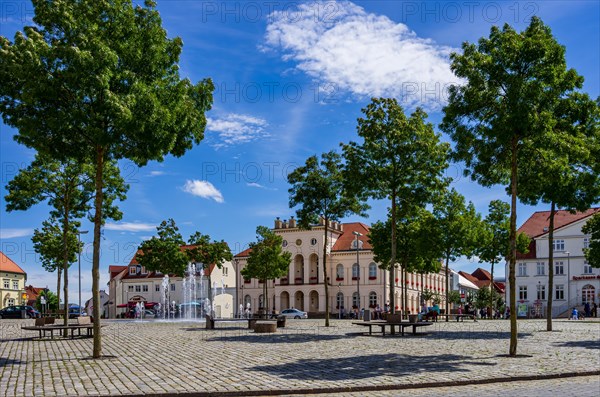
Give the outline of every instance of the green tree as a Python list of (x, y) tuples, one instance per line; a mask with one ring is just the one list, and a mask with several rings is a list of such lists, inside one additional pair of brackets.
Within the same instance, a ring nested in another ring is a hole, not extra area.
[(249, 244), (250, 251), (246, 266), (241, 271), (242, 276), (247, 279), (254, 278), (263, 281), (263, 301), (265, 313), (269, 313), (269, 304), (267, 282), (269, 280), (273, 280), (287, 274), (291, 259), (291, 252), (284, 252), (282, 248), (283, 238), (264, 226), (258, 226), (256, 230), (257, 236), (257, 241)]
[(520, 182), (519, 198), (526, 204), (537, 205), (540, 201), (550, 205), (548, 236), (548, 268), (547, 331), (552, 331), (552, 293), (554, 286), (554, 252), (553, 248), (555, 215), (558, 207), (573, 212), (586, 210), (600, 198), (600, 173), (598, 169), (598, 155), (600, 151), (600, 114), (597, 104), (586, 95), (577, 92), (570, 94), (567, 100), (559, 102), (555, 111), (557, 122), (552, 128), (549, 136), (535, 143), (532, 154), (528, 159), (528, 163), (520, 167), (518, 178)]
[[(63, 265), (65, 251), (64, 240), (64, 234), (62, 230), (61, 225), (55, 218), (51, 217), (49, 220), (43, 221), (41, 229), (35, 229), (32, 239), (35, 251), (39, 254), (44, 270), (51, 272), (57, 271), (57, 292), (55, 296), (58, 302), (60, 302), (60, 298), (61, 276), (63, 272), (64, 264)], [(79, 225), (77, 221), (72, 221), (70, 230), (67, 231), (67, 262), (69, 266), (77, 260), (77, 253), (79, 253), (81, 248), (78, 241), (77, 232)]]
[[(405, 279), (408, 272), (414, 272), (423, 274), (432, 273), (438, 273), (441, 267), (440, 259), (441, 253), (436, 245), (432, 245), (430, 238), (434, 220), (432, 214), (424, 208), (415, 208), (408, 212), (412, 215), (400, 215), (396, 217), (396, 226), (393, 234), (396, 238), (396, 253), (395, 257), (400, 265), (401, 277), (400, 283), (402, 290), (401, 295), (402, 305), (407, 311), (407, 295)], [(391, 215), (385, 222), (378, 221), (370, 227), (369, 240), (373, 247), (374, 259), (380, 264), (380, 268), (387, 269), (395, 269), (390, 266), (392, 258), (392, 245), (390, 241), (392, 235), (390, 231), (392, 222)], [(391, 309), (395, 309), (396, 300), (391, 300)], [(396, 282), (395, 278), (392, 282)]]
[(233, 260), (233, 256), (229, 247), (225, 241), (210, 241), (210, 236), (201, 234), (200, 232), (195, 232), (189, 239), (189, 245), (192, 245), (186, 251), (189, 261), (202, 264), (204, 270), (208, 280), (208, 299), (212, 301), (212, 266), (222, 269), (224, 262)]
[[(154, 1), (146, 0), (143, 6), (133, 4), (130, 0), (61, 2), (40, 0), (33, 0), (35, 26), (28, 26), (16, 34), (14, 42), (0, 36), (0, 112), (6, 124), (17, 129), (16, 141), (57, 158), (72, 157), (82, 162), (91, 161), (95, 166), (95, 185), (92, 281), (94, 318), (100, 319), (99, 274), (101, 230), (103, 220), (104, 198), (102, 189), (105, 184), (104, 165), (107, 161), (128, 158), (141, 167), (151, 160), (162, 160), (166, 154), (180, 156), (202, 140), (206, 122), (205, 113), (212, 105), (213, 82), (207, 79), (193, 85), (188, 79), (180, 79), (178, 62), (182, 47), (181, 38), (168, 39)], [(101, 357), (100, 320), (94, 322), (93, 358)]]
[(136, 261), (142, 266), (151, 271), (158, 271), (167, 274), (173, 274), (180, 277), (184, 276), (189, 260), (188, 255), (181, 249), (185, 243), (173, 218), (162, 222), (157, 228), (157, 235), (148, 240), (144, 241), (139, 247), (135, 257)]
[(322, 154), (320, 162), (317, 156), (312, 156), (307, 159), (305, 165), (298, 167), (288, 175), (288, 182), (293, 186), (289, 189), (290, 197), (290, 208), (301, 206), (296, 212), (300, 227), (306, 229), (310, 229), (312, 224), (316, 223), (319, 217), (324, 220), (323, 269), (323, 275), (325, 290), (325, 326), (329, 326), (329, 296), (327, 266), (327, 256), (329, 252), (328, 229), (330, 221), (338, 221), (342, 218), (352, 213), (364, 215), (365, 205), (360, 203), (355, 196), (346, 194), (342, 171), (342, 157), (333, 151)]
[[(46, 202), (51, 208), (50, 213), (51, 219), (49, 224), (39, 232), (34, 242), (37, 252), (43, 253), (47, 260), (47, 265), (54, 260), (60, 260), (62, 265), (65, 308), (68, 308), (68, 268), (76, 259), (75, 255), (80, 252), (81, 246), (77, 241), (77, 230), (80, 225), (78, 219), (84, 216), (90, 208), (90, 202), (94, 198), (95, 190), (93, 179), (94, 167), (80, 163), (72, 159), (54, 160), (49, 156), (38, 153), (34, 160), (27, 168), (23, 169), (9, 182), (7, 189), (9, 193), (5, 198), (7, 203), (7, 211), (26, 210), (39, 203)], [(114, 200), (124, 198), (124, 193), (127, 189), (114, 162), (104, 163), (106, 179), (102, 191), (106, 198), (104, 202), (104, 218), (120, 219), (122, 215), (117, 207), (113, 205)], [(61, 244), (57, 246), (56, 233), (60, 233)], [(64, 325), (68, 324), (68, 316), (64, 317)], [(55, 219), (58, 228), (51, 226)], [(49, 244), (48, 248), (43, 246)], [(59, 247), (62, 252), (58, 252)]]
[(451, 54), (451, 68), (457, 77), (464, 80), (465, 84), (452, 86), (449, 90), (449, 100), (441, 127), (455, 142), (454, 158), (465, 163), (465, 171), (472, 179), (485, 186), (504, 184), (510, 190), (511, 202), (509, 245), (509, 280), (510, 288), (511, 332), (509, 354), (514, 357), (517, 353), (517, 329), (515, 283), (515, 269), (517, 245), (517, 208), (519, 164), (526, 162), (535, 143), (547, 138), (551, 135), (552, 126), (557, 123), (555, 110), (559, 102), (568, 100), (568, 94), (581, 87), (583, 79), (573, 70), (567, 70), (564, 47), (557, 43), (550, 30), (539, 18), (533, 17), (529, 26), (520, 34), (507, 24), (502, 28), (492, 27), (489, 38), (481, 38), (477, 44), (463, 43), (463, 52)]
[[(449, 314), (449, 300), (448, 295), (450, 290), (449, 285), (449, 262), (454, 261), (460, 256), (464, 256), (471, 257), (474, 253), (477, 243), (477, 238), (481, 224), (481, 219), (474, 206), (471, 202), (466, 206), (464, 197), (454, 189), (446, 191), (433, 205), (433, 214), (435, 221), (437, 232), (432, 235), (445, 263), (445, 311)], [(449, 321), (448, 316), (445, 321)]]
[(600, 212), (598, 212), (589, 219), (583, 227), (582, 230), (583, 233), (591, 235), (588, 248), (584, 248), (584, 254), (587, 261), (589, 265), (595, 268), (600, 268)]
[(394, 289), (397, 249), (397, 216), (410, 218), (421, 207), (433, 201), (433, 197), (444, 188), (447, 182), (443, 177), (443, 172), (447, 167), (448, 143), (440, 143), (440, 135), (434, 132), (432, 124), (426, 122), (427, 114), (419, 107), (409, 118), (395, 99), (376, 98), (363, 110), (364, 118), (358, 118), (357, 134), (363, 139), (362, 144), (352, 142), (342, 146), (347, 165), (344, 171), (349, 190), (364, 200), (370, 198), (390, 200), (391, 221), (387, 224), (390, 235), (390, 256), (386, 264), (390, 274), (390, 299), (392, 313), (395, 309), (395, 293)]
[(41, 303), (41, 297), (44, 297), (46, 301), (46, 311), (54, 311), (58, 310), (59, 306), (59, 300), (57, 295), (52, 292), (48, 290), (43, 290), (38, 296), (36, 300), (36, 307), (40, 312), (44, 309)]
[(447, 295), (447, 301), (450, 303), (455, 304), (459, 304), (461, 303), (461, 299), (460, 292), (456, 290), (451, 290)]

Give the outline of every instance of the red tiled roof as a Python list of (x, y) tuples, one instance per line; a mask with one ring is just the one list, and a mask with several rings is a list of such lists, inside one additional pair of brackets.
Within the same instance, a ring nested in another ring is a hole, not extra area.
[[(538, 211), (531, 215), (529, 219), (518, 229), (519, 232), (523, 232), (533, 238), (540, 236), (547, 233), (547, 229), (543, 229), (549, 227), (549, 223), (550, 211)], [(571, 213), (565, 210), (559, 210), (555, 212), (554, 223), (555, 230), (568, 225), (585, 218), (591, 216), (600, 211), (600, 208), (592, 208), (583, 212)]]
[(240, 257), (248, 257), (250, 253), (253, 250), (250, 248), (248, 248), (237, 254), (233, 257), (239, 258)]
[(459, 271), (458, 273), (469, 281), (478, 286), (479, 287), (478, 283), (481, 281), (469, 273), (463, 271)]
[(480, 280), (484, 280), (491, 281), (491, 274), (486, 270), (481, 268), (477, 268), (472, 274), (472, 276), (473, 276)]
[(25, 291), (27, 295), (27, 304), (33, 306), (35, 306), (35, 304), (40, 293), (44, 291), (45, 289), (46, 288), (42, 288), (34, 287), (31, 285), (25, 287)]
[(352, 245), (352, 241), (356, 239), (356, 236), (352, 233), (355, 231), (363, 234), (357, 238), (364, 243), (363, 244), (361, 249), (372, 249), (372, 245), (368, 241), (369, 239), (368, 234), (370, 230), (369, 226), (366, 225), (360, 222), (356, 222), (352, 223), (343, 223), (343, 232), (338, 238), (331, 251), (348, 251), (353, 250)]
[(5, 272), (9, 272), (21, 274), (25, 274), (26, 272), (19, 266), (13, 261), (3, 253), (0, 250), (0, 271)]

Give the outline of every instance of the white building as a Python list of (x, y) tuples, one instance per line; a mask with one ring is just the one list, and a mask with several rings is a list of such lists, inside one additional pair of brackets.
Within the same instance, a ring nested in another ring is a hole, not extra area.
[[(163, 299), (162, 287), (164, 274), (158, 272), (148, 271), (137, 263), (134, 256), (128, 266), (109, 266), (110, 278), (108, 283), (109, 291), (109, 299), (106, 307), (109, 318), (115, 318), (127, 310), (126, 305), (132, 302), (161, 303)], [(207, 269), (197, 270), (196, 279), (196, 295), (195, 301), (203, 305), (208, 296), (208, 275), (210, 274), (212, 285), (213, 298), (215, 306), (215, 317), (233, 317), (234, 311), (234, 296), (236, 279), (234, 269), (231, 262), (225, 262), (221, 268), (211, 264)], [(174, 302), (177, 306), (191, 299), (184, 299), (183, 278), (173, 275), (169, 275), (169, 302)]]
[[(530, 316), (535, 315), (545, 316), (546, 304), (549, 294), (552, 293), (553, 305), (553, 317), (562, 315), (575, 306), (580, 307), (586, 303), (598, 302), (600, 297), (600, 269), (595, 269), (590, 266), (585, 259), (583, 249), (588, 247), (590, 235), (584, 235), (581, 230), (591, 216), (600, 211), (600, 207), (572, 214), (567, 211), (557, 211), (555, 215), (555, 229), (553, 238), (554, 276), (554, 286), (553, 291), (548, 291), (548, 255), (549, 243), (548, 239), (549, 211), (535, 212), (518, 230), (525, 233), (532, 238), (529, 254), (517, 254), (516, 275), (516, 294), (517, 302), (521, 307), (520, 314)], [(506, 268), (506, 301), (509, 302), (508, 267), (507, 263)]]
[[(308, 312), (313, 315), (323, 315), (325, 311), (325, 282), (328, 282), (330, 312), (335, 317), (343, 306), (347, 314), (354, 306), (367, 309), (379, 304), (382, 309), (385, 303), (389, 302), (389, 272), (380, 269), (374, 259), (372, 248), (368, 241), (369, 227), (362, 223), (344, 223), (330, 222), (328, 239), (330, 248), (327, 260), (327, 281), (323, 276), (324, 221), (308, 230), (299, 229), (293, 217), (288, 221), (275, 220), (274, 232), (283, 237), (283, 249), (292, 253), (292, 259), (287, 276), (268, 282), (269, 307), (279, 311), (291, 307)], [(405, 281), (408, 291), (408, 300), (407, 309), (414, 313), (418, 312), (421, 291), (426, 288), (444, 295), (445, 281), (443, 270), (438, 274), (409, 274)], [(263, 306), (263, 283), (255, 279), (245, 280), (239, 275), (238, 303), (245, 307), (249, 304), (253, 311)], [(396, 299), (393, 303), (398, 310), (403, 310), (400, 286), (403, 280), (398, 269), (395, 281)], [(250, 250), (245, 250), (235, 256), (239, 274), (246, 264)]]

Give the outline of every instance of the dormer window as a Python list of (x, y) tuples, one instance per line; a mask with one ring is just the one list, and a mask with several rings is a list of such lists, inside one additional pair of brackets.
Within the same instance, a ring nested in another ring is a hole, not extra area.
[(129, 269), (129, 275), (136, 275), (137, 273), (137, 266), (130, 266)]
[(356, 240), (352, 240), (351, 249), (357, 249), (357, 240), (358, 242), (358, 249), (362, 249), (363, 247), (363, 242), (362, 240), (358, 240), (354, 239)]
[(148, 274), (147, 270), (143, 265), (141, 269), (141, 273), (142, 275), (146, 275)]

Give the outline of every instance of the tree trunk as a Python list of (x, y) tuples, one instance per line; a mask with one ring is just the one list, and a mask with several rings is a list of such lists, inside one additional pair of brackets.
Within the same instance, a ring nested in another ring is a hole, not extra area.
[[(63, 221), (63, 228), (62, 232), (63, 236), (63, 260), (64, 282), (63, 281), (65, 303), (64, 308), (64, 317), (63, 322), (64, 326), (68, 326), (69, 314), (68, 289), (68, 269), (69, 265), (68, 250), (69, 215), (68, 208), (64, 208)], [(64, 199), (66, 203), (69, 200), (68, 193), (66, 193)], [(68, 335), (68, 331), (69, 330), (65, 329), (63, 334), (66, 338)]]
[(214, 317), (213, 307), (214, 307), (213, 303), (212, 288), (212, 282), (210, 269), (210, 265), (208, 265), (208, 270), (207, 281), (208, 285), (207, 296), (210, 303), (209, 312), (211, 317)]
[(94, 205), (95, 209), (94, 220), (93, 259), (92, 266), (92, 287), (93, 321), (93, 358), (100, 358), (102, 353), (101, 343), (100, 308), (99, 282), (100, 276), (99, 268), (100, 262), (100, 252), (101, 230), (103, 216), (102, 212), (103, 198), (103, 183), (104, 149), (97, 145), (96, 151), (95, 190), (95, 196)]
[(60, 293), (61, 281), (62, 271), (63, 269), (57, 266), (57, 305), (58, 305), (56, 309), (58, 312), (60, 309)]
[(511, 180), (510, 184), (511, 192), (511, 207), (510, 222), (509, 245), (509, 258), (510, 310), (510, 325), (511, 331), (509, 353), (510, 356), (516, 356), (517, 352), (517, 337), (518, 333), (517, 326), (516, 297), (516, 279), (515, 275), (516, 257), (516, 227), (517, 215), (516, 211), (517, 199), (517, 154), (518, 138), (515, 136), (512, 141), (511, 148)]
[[(445, 284), (445, 313), (449, 315), (449, 300), (448, 302), (449, 294), (449, 255), (446, 256), (445, 277), (446, 275)], [(447, 323), (449, 320), (449, 316), (445, 317)]]
[(493, 278), (494, 272), (494, 262), (492, 259), (491, 264), (491, 274), (490, 293), (490, 307), (493, 313), (494, 306), (493, 308), (494, 292), (494, 276)]
[[(392, 314), (395, 313), (395, 308), (396, 304), (395, 299), (395, 275), (396, 251), (397, 247), (396, 242), (396, 193), (394, 190), (391, 195), (391, 228), (392, 226), (391, 235), (391, 240), (390, 269), (390, 281), (389, 279), (390, 287), (389, 297), (390, 303), (390, 311)], [(394, 327), (392, 327), (392, 332), (394, 331)]]
[[(324, 230), (325, 236), (324, 240), (323, 257), (323, 276), (324, 280), (325, 300), (325, 326), (328, 327), (330, 326), (329, 315), (330, 315), (329, 302), (328, 279), (327, 276), (328, 276), (327, 267), (327, 258), (328, 236), (328, 218), (324, 216), (325, 222), (325, 226)], [(341, 308), (337, 309), (341, 311)]]
[(551, 202), (551, 207), (549, 223), (549, 228), (548, 241), (549, 245), (548, 270), (548, 286), (547, 309), (547, 331), (553, 331), (552, 314), (552, 295), (554, 279), (553, 256), (553, 246), (554, 224), (555, 210), (556, 210), (554, 201)]

